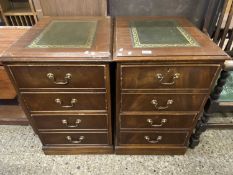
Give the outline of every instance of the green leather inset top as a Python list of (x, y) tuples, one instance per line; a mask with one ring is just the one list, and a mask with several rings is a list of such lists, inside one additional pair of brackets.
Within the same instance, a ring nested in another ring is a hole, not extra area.
[(32, 41), (32, 43), (27, 47), (32, 48), (91, 48), (93, 41), (95, 37), (97, 22), (98, 21), (88, 21), (66, 20), (54, 20), (46, 27), (36, 39)]
[(142, 20), (132, 21), (130, 22), (131, 34), (134, 48), (146, 48), (165, 47), (196, 47), (200, 45), (174, 20), (160, 20), (152, 19), (150, 20)]
[(227, 78), (226, 83), (223, 87), (223, 91), (221, 92), (220, 97), (218, 100), (220, 101), (233, 102), (233, 72), (230, 72), (230, 76)]

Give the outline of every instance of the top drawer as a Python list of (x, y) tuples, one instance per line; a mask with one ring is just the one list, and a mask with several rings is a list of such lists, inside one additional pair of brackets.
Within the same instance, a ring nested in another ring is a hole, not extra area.
[(216, 73), (219, 68), (219, 65), (213, 65), (121, 65), (121, 75), (122, 83), (121, 85), (122, 89), (149, 89), (160, 88), (164, 89), (168, 88), (173, 88), (180, 89), (178, 88), (194, 89), (192, 88), (201, 89), (207, 89), (209, 88)]
[(57, 65), (28, 65), (16, 66), (12, 65), (14, 66), (9, 66), (12, 73), (16, 81), (19, 88), (91, 88), (95, 89), (101, 88), (105, 88), (105, 73), (106, 65), (76, 65), (72, 66), (62, 65), (55, 66)]

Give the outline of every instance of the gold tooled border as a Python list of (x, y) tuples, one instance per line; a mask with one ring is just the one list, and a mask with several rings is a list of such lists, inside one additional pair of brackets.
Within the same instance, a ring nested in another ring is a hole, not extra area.
[[(31, 44), (28, 45), (28, 48), (91, 48), (93, 41), (94, 40), (97, 26), (97, 21), (88, 21), (70, 20), (53, 20), (40, 34), (37, 38), (33, 40)], [(85, 44), (83, 45), (39, 45), (38, 43), (43, 36), (50, 28), (54, 23), (58, 23), (56, 22), (90, 22), (94, 23), (94, 27), (91, 27), (89, 33), (91, 34), (89, 34)]]
[[(197, 41), (192, 38), (182, 27), (176, 27), (189, 43), (187, 44), (142, 44), (140, 41), (139, 36), (137, 30), (137, 28), (135, 27), (131, 27), (131, 31), (133, 42), (133, 47), (136, 48), (147, 48), (164, 47), (198, 47), (200, 46)], [(176, 23), (175, 21), (171, 21), (171, 22)]]

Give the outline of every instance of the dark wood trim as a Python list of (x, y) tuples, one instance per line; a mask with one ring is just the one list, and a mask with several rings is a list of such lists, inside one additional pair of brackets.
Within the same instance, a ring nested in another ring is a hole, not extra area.
[(229, 124), (231, 123), (207, 123), (206, 126), (207, 129), (233, 129), (233, 123)]
[(211, 113), (220, 112), (233, 112), (233, 103), (231, 102), (225, 102), (217, 101), (213, 101), (209, 109), (210, 114)]
[(119, 155), (184, 155), (186, 151), (186, 147), (160, 147), (156, 148), (152, 147), (147, 147), (139, 146), (141, 147), (134, 146), (130, 147), (124, 146), (116, 146), (115, 149), (115, 153)]
[(42, 150), (43, 150), (46, 155), (68, 155), (85, 154), (113, 154), (114, 152), (112, 146), (102, 146), (96, 147), (98, 146), (90, 147), (85, 146), (75, 147), (63, 147), (47, 146), (43, 146)]

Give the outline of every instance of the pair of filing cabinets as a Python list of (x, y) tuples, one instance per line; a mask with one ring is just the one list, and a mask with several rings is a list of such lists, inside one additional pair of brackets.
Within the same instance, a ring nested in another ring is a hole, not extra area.
[(43, 151), (47, 154), (113, 153), (122, 154), (184, 154), (187, 148), (189, 138), (192, 133), (200, 114), (225, 60), (230, 58), (203, 34), (185, 19), (176, 17), (172, 18), (164, 17), (118, 17), (114, 20), (108, 17), (45, 17), (8, 50), (4, 55), (4, 65), (16, 89), (21, 103), (34, 130), (38, 135), (43, 145)]

